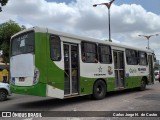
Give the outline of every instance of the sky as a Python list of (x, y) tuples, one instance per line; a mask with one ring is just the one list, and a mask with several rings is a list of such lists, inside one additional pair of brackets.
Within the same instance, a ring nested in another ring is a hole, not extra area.
[[(12, 20), (16, 22), (20, 25), (24, 25), (28, 28), (33, 26), (48, 27), (55, 30), (69, 33), (74, 34), (81, 36), (85, 36), (95, 38), (102, 40), (108, 40), (108, 10), (106, 6), (101, 6), (93, 7), (93, 3), (94, 4), (109, 2), (109, 0), (9, 0), (6, 6), (2, 7), (3, 12), (0, 12), (0, 24), (9, 21), (7, 20)], [(139, 37), (138, 35), (147, 35), (160, 34), (160, 0), (115, 0), (112, 5), (110, 9), (111, 15), (111, 37), (114, 42), (146, 49), (147, 45), (147, 39), (143, 37)], [(160, 35), (158, 36), (154, 36), (150, 38), (150, 47), (155, 53), (158, 60), (160, 60)]]

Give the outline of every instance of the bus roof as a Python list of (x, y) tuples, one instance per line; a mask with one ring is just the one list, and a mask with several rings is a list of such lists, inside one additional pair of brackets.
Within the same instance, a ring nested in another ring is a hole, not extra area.
[(97, 43), (105, 44), (117, 47), (132, 49), (138, 50), (140, 51), (144, 51), (150, 53), (154, 53), (152, 50), (144, 49), (131, 46), (123, 45), (124, 44), (115, 43), (111, 42), (98, 39), (87, 37), (80, 36), (68, 33), (62, 32), (57, 31), (52, 29), (39, 27), (35, 26), (36, 27), (29, 28), (19, 32), (12, 36), (11, 39), (16, 36), (22, 33), (34, 30), (36, 32), (49, 33), (65, 37), (74, 39), (82, 41), (96, 42)]

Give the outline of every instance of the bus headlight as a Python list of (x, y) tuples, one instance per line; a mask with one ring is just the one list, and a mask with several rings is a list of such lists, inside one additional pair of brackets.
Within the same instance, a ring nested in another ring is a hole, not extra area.
[(34, 74), (33, 83), (34, 85), (38, 83), (39, 75), (39, 70), (36, 68), (35, 67)]

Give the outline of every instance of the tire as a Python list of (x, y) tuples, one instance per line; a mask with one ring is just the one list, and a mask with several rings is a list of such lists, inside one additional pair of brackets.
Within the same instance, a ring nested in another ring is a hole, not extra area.
[(99, 100), (103, 99), (106, 95), (106, 87), (105, 83), (101, 80), (99, 80), (94, 84), (93, 91), (93, 98), (97, 100)]
[(3, 101), (7, 99), (7, 92), (4, 90), (0, 90), (0, 101)]
[(140, 91), (144, 91), (146, 88), (146, 81), (143, 77), (141, 81), (141, 86), (139, 88)]

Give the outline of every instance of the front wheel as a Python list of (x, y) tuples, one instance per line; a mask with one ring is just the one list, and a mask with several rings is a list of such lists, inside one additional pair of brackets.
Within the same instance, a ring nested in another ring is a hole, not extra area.
[(94, 84), (93, 93), (93, 98), (98, 100), (103, 99), (106, 95), (106, 87), (105, 83), (101, 80), (99, 80)]
[(4, 90), (0, 90), (0, 101), (3, 101), (7, 99), (7, 92)]

